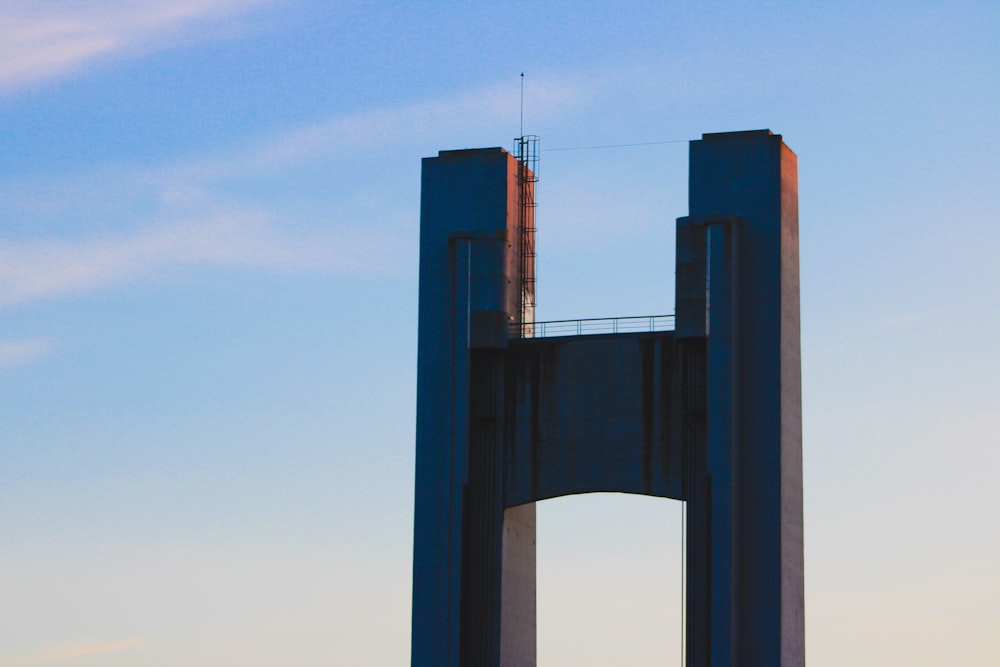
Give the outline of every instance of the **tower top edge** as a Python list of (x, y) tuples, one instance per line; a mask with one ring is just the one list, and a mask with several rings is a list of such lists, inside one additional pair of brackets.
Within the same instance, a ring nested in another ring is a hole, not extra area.
[(490, 147), (486, 148), (471, 148), (448, 150), (439, 150), (437, 158), (448, 158), (461, 157), (470, 155), (494, 153), (507, 154), (507, 150), (501, 147)]
[(776, 136), (780, 137), (782, 135), (776, 135), (769, 129), (760, 129), (758, 130), (734, 131), (728, 132), (706, 133), (702, 133), (702, 140), (711, 140), (759, 137)]

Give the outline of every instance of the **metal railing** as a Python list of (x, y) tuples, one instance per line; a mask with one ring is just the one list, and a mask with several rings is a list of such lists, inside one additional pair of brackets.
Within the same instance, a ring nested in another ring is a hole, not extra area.
[(597, 318), (540, 322), (531, 322), (511, 325), (510, 334), (512, 338), (534, 338), (604, 334), (668, 331), (674, 329), (674, 315), (656, 315), (610, 318)]

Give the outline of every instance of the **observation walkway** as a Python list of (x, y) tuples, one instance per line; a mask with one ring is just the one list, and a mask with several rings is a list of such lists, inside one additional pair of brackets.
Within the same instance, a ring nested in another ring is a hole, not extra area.
[(537, 338), (608, 334), (671, 331), (675, 325), (675, 315), (657, 315), (548, 321), (540, 322), (514, 323), (510, 327), (510, 337), (515, 338)]

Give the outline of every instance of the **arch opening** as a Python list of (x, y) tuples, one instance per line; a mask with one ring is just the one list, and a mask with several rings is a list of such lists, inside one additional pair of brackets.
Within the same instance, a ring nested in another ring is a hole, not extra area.
[(537, 503), (537, 634), (539, 667), (595, 667), (618, 663), (633, 666), (681, 667), (683, 663), (683, 520), (684, 503), (650, 496), (621, 493), (590, 493), (549, 499)]

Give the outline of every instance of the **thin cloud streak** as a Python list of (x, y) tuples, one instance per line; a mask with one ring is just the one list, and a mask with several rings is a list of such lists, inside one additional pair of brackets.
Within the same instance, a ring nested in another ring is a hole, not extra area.
[(125, 4), (104, 0), (86, 3), (68, 2), (54, 2), (4, 9), (0, 15), (0, 90), (52, 78), (73, 71), (99, 57), (168, 48), (185, 39), (194, 24), (217, 20), (225, 16), (248, 11), (262, 1), (215, 0), (183, 1), (167, 3), (152, 1)]
[(35, 339), (12, 340), (0, 340), (0, 371), (7, 370), (32, 363), (50, 352), (53, 346), (52, 341), (46, 338), (33, 338)]
[[(370, 237), (350, 238), (344, 233), (298, 240), (280, 237), (262, 214), (253, 212), (233, 211), (156, 227), (132, 233), (73, 241), (59, 240), (0, 243), (0, 307), (88, 292), (136, 281), (178, 266), (197, 264), (220, 266), (300, 270), (305, 269), (357, 273), (376, 272), (375, 266), (391, 266), (392, 243), (374, 233)], [(360, 246), (366, 252), (356, 252)], [(367, 258), (363, 264), (358, 257)]]
[(146, 642), (138, 637), (124, 640), (108, 642), (87, 641), (72, 645), (43, 651), (29, 656), (20, 661), (20, 664), (43, 664), (61, 661), (81, 657), (107, 654), (139, 647)]
[[(453, 141), (462, 141), (462, 137), (507, 120), (516, 121), (516, 106), (512, 103), (514, 87), (507, 85), (494, 85), (439, 98), (430, 99), (399, 107), (367, 110), (333, 118), (289, 130), (253, 144), (233, 155), (194, 161), (165, 172), (183, 180), (227, 179), (284, 168), (307, 160), (342, 155), (344, 159), (356, 159), (359, 150), (369, 151), (402, 143), (418, 143), (446, 135)], [(593, 80), (583, 83), (570, 80), (544, 80), (536, 84), (539, 89), (532, 99), (533, 114), (544, 117), (575, 107), (593, 95), (601, 83)]]

